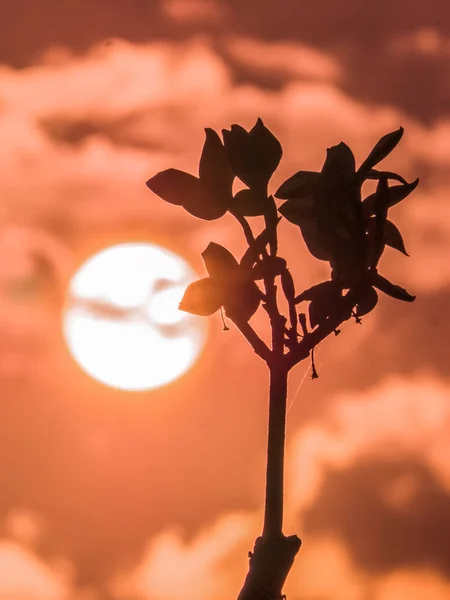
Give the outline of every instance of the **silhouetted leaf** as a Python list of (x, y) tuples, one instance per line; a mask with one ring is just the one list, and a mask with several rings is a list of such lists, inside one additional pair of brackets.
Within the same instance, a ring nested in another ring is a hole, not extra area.
[(310, 326), (313, 329), (318, 325), (322, 323), (326, 320), (327, 316), (327, 306), (324, 307), (320, 301), (316, 300), (310, 303), (308, 311), (309, 316)]
[(328, 149), (326, 159), (321, 174), (320, 184), (315, 194), (315, 210), (319, 226), (329, 242), (335, 243), (339, 239), (348, 241), (355, 237), (360, 226), (361, 217), (360, 186), (355, 176), (355, 161), (352, 151), (345, 143), (341, 143)]
[(367, 228), (367, 240), (369, 252), (369, 256), (371, 256), (371, 261), (370, 266), (374, 268), (378, 262), (384, 250), (385, 242), (385, 225), (387, 218), (388, 209), (390, 201), (390, 193), (387, 179), (379, 179), (375, 196), (374, 207), (375, 216), (370, 221)]
[(384, 225), (384, 238), (385, 244), (393, 248), (398, 250), (407, 256), (409, 256), (406, 250), (404, 242), (401, 234), (399, 230), (393, 222), (387, 220)]
[(294, 300), (295, 296), (295, 288), (293, 279), (291, 274), (289, 270), (285, 267), (281, 272), (281, 280), (283, 292), (288, 301)]
[(375, 289), (371, 287), (366, 294), (356, 306), (356, 316), (359, 317), (363, 316), (367, 314), (373, 310), (377, 304), (378, 300), (378, 294)]
[(251, 318), (258, 308), (261, 301), (262, 294), (257, 285), (251, 280), (246, 278), (241, 271), (234, 280), (232, 284), (224, 294), (224, 301), (223, 305), (225, 310), (226, 315), (235, 321), (242, 320), (247, 321)]
[(199, 194), (202, 194), (201, 185), (199, 179), (188, 173), (175, 169), (169, 169), (158, 173), (146, 182), (147, 187), (164, 200), (172, 204), (181, 206), (186, 202), (195, 202)]
[(305, 219), (311, 219), (313, 215), (314, 202), (314, 198), (311, 194), (300, 197), (292, 198), (281, 205), (277, 211), (292, 223), (300, 226)]
[(225, 248), (219, 244), (211, 242), (202, 254), (206, 269), (213, 280), (217, 280), (221, 284), (226, 284), (231, 274), (239, 268), (239, 264), (233, 255)]
[(320, 260), (329, 261), (332, 259), (332, 254), (329, 247), (329, 240), (323, 235), (314, 219), (306, 219), (306, 218), (301, 221), (300, 229), (305, 242), (311, 254), (316, 258)]
[(248, 320), (257, 309), (263, 295), (253, 280), (251, 270), (247, 271), (241, 267), (231, 253), (221, 245), (211, 242), (202, 254), (209, 277), (189, 285), (180, 305), (181, 310), (204, 316), (211, 314), (223, 305), (227, 315), (234, 320)]
[(199, 165), (199, 176), (202, 183), (213, 191), (218, 194), (227, 194), (231, 196), (232, 181), (234, 177), (228, 162), (224, 146), (217, 132), (210, 128), (205, 128), (206, 137)]
[(384, 226), (381, 228), (377, 226), (376, 218), (371, 217), (367, 225), (367, 233), (366, 240), (367, 246), (366, 267), (375, 268), (379, 261), (384, 250), (385, 245), (384, 238)]
[(309, 307), (309, 318), (311, 327), (314, 328), (315, 326), (323, 324), (327, 318), (335, 314), (341, 297), (341, 289), (334, 281), (327, 281), (312, 287), (308, 291), (308, 297), (311, 301)]
[(257, 264), (253, 267), (252, 272), (252, 276), (254, 280), (260, 280), (264, 278), (264, 271), (274, 276), (277, 276), (284, 272), (286, 269), (287, 264), (285, 259), (281, 257), (277, 256), (272, 256), (268, 255), (270, 256), (265, 257), (262, 264)]
[(400, 202), (413, 192), (416, 188), (419, 182), (418, 178), (411, 183), (407, 183), (403, 185), (393, 186), (390, 187), (390, 193), (391, 201), (390, 206), (393, 206)]
[(373, 180), (378, 180), (383, 178), (388, 179), (396, 180), (403, 184), (407, 184), (407, 181), (400, 175), (393, 172), (385, 171), (379, 171), (372, 168), (365, 176), (366, 179)]
[(188, 286), (180, 303), (179, 309), (185, 312), (201, 316), (208, 316), (219, 310), (221, 304), (218, 291), (209, 277), (193, 282)]
[(238, 192), (234, 197), (232, 207), (232, 212), (242, 216), (259, 216), (264, 214), (267, 207), (267, 199), (265, 195), (255, 190), (245, 189)]
[[(389, 206), (391, 207), (395, 205), (403, 200), (414, 191), (420, 181), (417, 179), (410, 183), (399, 185), (389, 186), (390, 202)], [(371, 194), (362, 202), (363, 214), (368, 217), (374, 214), (376, 194)]]
[(404, 131), (401, 126), (399, 129), (384, 136), (379, 140), (358, 170), (358, 175), (365, 177), (367, 172), (384, 159), (396, 146), (399, 142), (402, 136)]
[(242, 168), (242, 164), (246, 165), (247, 160), (248, 140), (249, 133), (243, 126), (236, 124), (232, 124), (230, 130), (224, 129), (222, 131), (222, 135), (223, 137), (225, 150), (231, 166), (234, 173)]
[(274, 135), (266, 128), (261, 119), (258, 120), (254, 127), (248, 132), (242, 127), (238, 125), (232, 125), (230, 130), (223, 130), (223, 138), (228, 160), (235, 175), (241, 179), (248, 187), (261, 189), (265, 187), (279, 163), (282, 155), (281, 145)]
[(332, 287), (336, 287), (336, 283), (333, 281), (326, 281), (315, 285), (309, 288), (296, 297), (295, 300), (296, 304), (297, 304), (303, 301), (310, 301), (319, 295), (323, 294), (327, 294), (329, 289)]
[(386, 220), (387, 216), (388, 209), (390, 205), (391, 198), (390, 194), (390, 190), (387, 179), (384, 178), (379, 180), (376, 191), (375, 196), (375, 207), (374, 205), (375, 219), (378, 221), (382, 221), (384, 226), (384, 221)]
[(350, 179), (355, 173), (355, 159), (353, 153), (348, 145), (342, 142), (327, 149), (327, 156), (321, 172), (324, 178), (328, 178), (334, 183), (339, 180), (346, 179)]
[(259, 168), (265, 182), (267, 183), (277, 168), (282, 156), (282, 148), (280, 143), (270, 130), (265, 126), (262, 120), (258, 118), (257, 122), (250, 132), (250, 136), (252, 139), (252, 143), (254, 150), (257, 150), (257, 156), (259, 156)]
[(275, 194), (275, 197), (281, 199), (294, 199), (301, 198), (305, 195), (309, 197), (311, 192), (318, 181), (320, 177), (320, 173), (309, 171), (299, 171), (284, 182), (279, 188)]
[(185, 172), (175, 169), (169, 169), (158, 173), (152, 178), (146, 182), (147, 187), (164, 200), (172, 204), (183, 206), (188, 212), (197, 217), (206, 220), (213, 220), (219, 218), (225, 214), (227, 207), (222, 203), (218, 203), (214, 196), (210, 195), (202, 185), (199, 179)]
[(405, 301), (410, 302), (414, 301), (415, 297), (410, 294), (403, 288), (397, 285), (393, 284), (388, 280), (382, 276), (380, 274), (376, 273), (373, 280), (373, 285), (378, 289), (382, 291), (386, 294), (394, 298)]

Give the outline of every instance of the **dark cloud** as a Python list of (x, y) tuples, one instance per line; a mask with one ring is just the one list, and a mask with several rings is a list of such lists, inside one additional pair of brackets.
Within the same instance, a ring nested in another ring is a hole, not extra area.
[(384, 0), (377, 2), (366, 0), (359, 2), (350, 2), (346, 0), (307, 0), (301, 3), (291, 0), (282, 0), (275, 5), (271, 3), (260, 3), (256, 0), (232, 0), (231, 4), (235, 10), (236, 25), (238, 30), (261, 36), (267, 39), (294, 38), (301, 37), (308, 41), (331, 49), (337, 45), (363, 44), (374, 47), (394, 35), (425, 27), (438, 27), (444, 32), (450, 31), (450, 24), (448, 20), (448, 4), (443, 0), (432, 0), (428, 3), (408, 0), (400, 0), (394, 3)]
[[(250, 35), (268, 40), (295, 40), (328, 51), (341, 62), (345, 74), (341, 83), (343, 90), (360, 100), (397, 106), (417, 118), (429, 123), (441, 116), (450, 114), (450, 81), (447, 75), (450, 58), (448, 47), (444, 43), (450, 36), (449, 4), (442, 0), (433, 0), (430, 4), (405, 0), (398, 2), (355, 2), (327, 0), (316, 2), (311, 0), (306, 2), (281, 2), (276, 5), (247, 2), (242, 5), (242, 9), (236, 8), (236, 30), (243, 35)], [(273, 86), (282, 84), (282, 77), (265, 78), (250, 69), (235, 66), (238, 76), (261, 85)], [(421, 48), (419, 42), (421, 32), (428, 31), (442, 39), (433, 52)], [(399, 43), (407, 40), (411, 43), (405, 44), (402, 52), (397, 52), (396, 48)]]
[(1, 3), (0, 10), (1, 33), (0, 38), (0, 61), (20, 67), (36, 62), (45, 51), (53, 47), (62, 47), (78, 52), (84, 52), (94, 45), (116, 37), (142, 42), (160, 38), (170, 33), (156, 3), (143, 0), (130, 0), (125, 3), (119, 1), (99, 0), (92, 2), (88, 0), (67, 0), (63, 2), (56, 0), (44, 0), (37, 5), (33, 0), (19, 0), (13, 3)]
[[(57, 46), (84, 53), (93, 45), (117, 38), (140, 43), (163, 39), (184, 39), (196, 34), (213, 34), (219, 37), (228, 37), (231, 33), (271, 41), (283, 40), (298, 41), (333, 53), (345, 67), (346, 76), (342, 84), (346, 92), (366, 101), (393, 104), (428, 122), (450, 112), (450, 93), (448, 73), (449, 53), (438, 47), (435, 52), (422, 52), (414, 45), (402, 52), (394, 51), (400, 42), (422, 31), (432, 30), (445, 41), (450, 35), (449, 4), (444, 0), (424, 2), (406, 0), (373, 2), (350, 2), (346, 0), (309, 0), (300, 3), (293, 0), (283, 0), (275, 4), (253, 0), (235, 0), (226, 3), (227, 17), (217, 22), (190, 21), (180, 22), (174, 21), (162, 3), (133, 0), (126, 2), (99, 0), (95, 2), (68, 0), (63, 3), (53, 0), (43, 0), (38, 5), (32, 0), (17, 0), (13, 3), (3, 3), (0, 9), (0, 61), (21, 67), (32, 64), (48, 49)], [(248, 68), (233, 64), (237, 78), (272, 87), (281, 83), (279, 77), (266, 78)]]
[(350, 94), (364, 101), (375, 102), (381, 102), (398, 106), (407, 113), (428, 123), (432, 122), (450, 114), (450, 79), (445, 75), (448, 70), (450, 59), (450, 54), (423, 55), (413, 50), (405, 55), (394, 55), (388, 46), (380, 40), (379, 46), (368, 53), (366, 48), (360, 47), (353, 53), (347, 64), (347, 77), (343, 88)]
[(406, 457), (387, 462), (368, 458), (342, 470), (329, 470), (326, 476), (325, 483), (313, 506), (304, 513), (305, 535), (337, 535), (344, 541), (358, 566), (375, 573), (385, 573), (396, 569), (426, 567), (438, 570), (450, 577), (450, 556), (448, 552), (448, 541), (450, 537), (450, 494), (424, 465), (410, 460)]
[(450, 289), (445, 288), (437, 293), (420, 293), (413, 304), (406, 306), (400, 302), (386, 298), (383, 299), (381, 305), (371, 318), (376, 319), (376, 327), (384, 333), (379, 336), (362, 337), (359, 351), (355, 352), (352, 372), (353, 382), (362, 376), (367, 386), (376, 383), (381, 377), (392, 374), (410, 375), (423, 370), (447, 379), (450, 375), (448, 360), (448, 341), (450, 334), (450, 323), (446, 315), (450, 300)]
[(51, 118), (42, 120), (41, 125), (42, 129), (51, 140), (57, 144), (73, 146), (79, 146), (93, 138), (101, 138), (119, 147), (125, 147), (150, 151), (176, 151), (176, 146), (170, 139), (161, 139), (161, 136), (153, 135), (142, 131), (139, 127), (143, 117), (139, 112), (115, 120), (85, 119), (71, 119)]
[[(227, 2), (217, 2), (218, 6), (226, 5), (233, 13), (232, 32), (252, 35), (266, 39), (301, 39), (315, 45), (331, 49), (341, 46), (359, 45), (374, 49), (394, 36), (423, 28), (435, 27), (444, 34), (450, 33), (450, 22), (448, 18), (448, 3), (444, 0), (432, 0), (426, 3), (417, 1), (403, 0), (393, 3), (388, 0), (355, 2), (344, 0), (309, 0), (299, 3), (294, 0), (281, 0), (275, 4), (259, 2), (255, 0), (231, 0)], [(42, 0), (38, 6), (31, 0), (17, 0), (14, 4), (4, 3), (0, 10), (1, 21), (4, 29), (1, 56), (14, 61), (32, 60), (41, 51), (51, 46), (60, 44), (76, 50), (88, 48), (92, 44), (117, 36), (131, 41), (142, 42), (164, 36), (174, 35), (177, 30), (167, 17), (163, 2), (148, 2), (144, 0), (130, 0), (125, 4), (119, 1), (98, 0), (94, 3), (84, 0), (67, 0), (63, 3), (53, 0)], [(223, 33), (231, 25), (225, 20), (223, 24)]]
[(376, 346), (374, 360), (379, 360), (379, 367), (386, 372), (390, 371), (389, 364), (395, 372), (407, 375), (420, 370), (434, 371), (442, 377), (449, 377), (448, 358), (448, 341), (450, 334), (450, 323), (447, 317), (447, 310), (450, 300), (450, 289), (446, 288), (435, 294), (420, 294), (409, 310), (395, 302), (390, 303), (378, 317), (381, 325), (386, 333)]

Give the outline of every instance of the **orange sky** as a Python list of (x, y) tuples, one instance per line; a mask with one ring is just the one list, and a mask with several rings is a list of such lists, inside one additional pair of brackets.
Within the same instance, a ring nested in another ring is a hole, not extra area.
[[(227, 600), (238, 592), (248, 565), (246, 555), (260, 531), (263, 496), (267, 397), (267, 377), (262, 365), (235, 331), (223, 335), (218, 314), (210, 319), (211, 336), (201, 360), (186, 377), (158, 391), (130, 395), (103, 387), (86, 377), (68, 355), (61, 333), (61, 309), (68, 280), (85, 257), (108, 244), (133, 240), (153, 241), (179, 252), (202, 273), (200, 254), (211, 240), (223, 244), (239, 256), (245, 248), (240, 231), (230, 218), (205, 223), (151, 195), (144, 181), (169, 166), (195, 172), (206, 126), (219, 130), (237, 122), (249, 129), (260, 115), (281, 141), (285, 152), (272, 188), (299, 169), (320, 169), (327, 147), (345, 140), (360, 162), (381, 135), (403, 125), (405, 138), (384, 165), (409, 179), (422, 178), (418, 190), (391, 213), (403, 232), (410, 259), (388, 248), (383, 259), (382, 272), (418, 296), (414, 304), (406, 305), (385, 297), (360, 328), (349, 322), (339, 338), (327, 340), (316, 355), (320, 378), (311, 382), (304, 363), (292, 373), (289, 397), (286, 499), (286, 533), (297, 532), (305, 541), (285, 588), (290, 600), (442, 600), (450, 594), (450, 391), (448, 359), (450, 280), (450, 78), (450, 12), (446, 0), (357, 2), (334, 0), (259, 2), (255, 0), (78, 1), (18, 0), (0, 5), (0, 280), (0, 600), (187, 600)], [(308, 255), (295, 227), (284, 226), (282, 245), (300, 289), (326, 278), (326, 267)]]

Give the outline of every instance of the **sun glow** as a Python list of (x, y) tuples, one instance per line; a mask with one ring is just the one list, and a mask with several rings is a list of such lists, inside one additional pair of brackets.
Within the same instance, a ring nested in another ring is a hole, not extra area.
[(72, 279), (63, 321), (64, 332), (70, 352), (85, 372), (95, 379), (109, 386), (125, 390), (146, 390), (160, 387), (178, 378), (192, 366), (202, 348), (205, 338), (205, 325), (203, 320), (178, 310), (178, 305), (187, 285), (197, 277), (186, 262), (177, 255), (155, 245), (131, 243), (110, 247), (96, 254), (83, 264)]

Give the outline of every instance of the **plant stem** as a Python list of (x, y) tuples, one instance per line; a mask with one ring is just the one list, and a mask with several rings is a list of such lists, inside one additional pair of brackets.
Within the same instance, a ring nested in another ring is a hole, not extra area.
[(271, 363), (270, 368), (269, 407), (268, 442), (266, 481), (266, 493), (263, 538), (272, 538), (282, 536), (284, 480), (284, 455), (287, 388), (288, 372), (286, 367), (276, 363)]
[(264, 526), (262, 536), (256, 539), (253, 552), (249, 553), (249, 571), (237, 600), (281, 600), (284, 583), (293, 564), (296, 555), (301, 545), (301, 541), (296, 535), (284, 536), (282, 532), (283, 508), (284, 447), (288, 370), (282, 352), (272, 355), (269, 363), (270, 377), (269, 423), (266, 495)]

